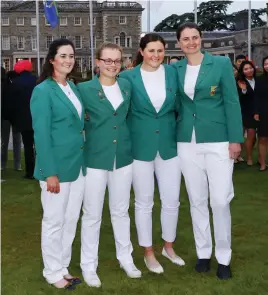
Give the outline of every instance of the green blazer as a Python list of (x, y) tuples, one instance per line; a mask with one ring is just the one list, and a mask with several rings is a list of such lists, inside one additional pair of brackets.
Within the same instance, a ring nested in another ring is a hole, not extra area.
[(106, 97), (98, 78), (97, 76), (93, 80), (79, 84), (78, 87), (80, 93), (85, 107), (85, 110), (90, 119), (85, 121), (85, 134), (86, 138), (85, 147), (85, 161), (86, 167), (113, 171), (115, 159), (116, 161), (116, 169), (126, 166), (132, 163), (133, 161), (131, 150), (131, 143), (129, 131), (126, 120), (129, 108), (130, 102), (131, 86), (129, 82), (122, 78), (117, 79), (123, 97), (123, 101), (117, 109), (115, 110), (110, 102)]
[[(31, 99), (30, 105), (33, 124), (36, 153), (36, 160), (34, 176), (39, 180), (46, 180), (47, 177), (57, 175), (61, 183), (74, 181), (78, 178), (81, 168), (85, 176), (85, 169), (83, 153), (84, 143), (83, 129), (84, 127), (84, 111), (82, 106), (82, 118), (80, 118), (75, 107), (56, 82), (53, 79), (49, 78), (44, 81), (34, 88)], [(68, 82), (79, 100), (81, 101), (78, 91), (73, 83)]]
[(178, 75), (180, 100), (178, 103), (180, 106), (177, 124), (177, 142), (191, 142), (193, 128), (195, 128), (196, 138), (196, 143), (217, 142), (223, 142), (238, 143), (244, 141), (242, 123), (241, 112), (236, 84), (230, 59), (226, 57), (218, 56), (213, 56), (204, 51), (204, 57), (200, 69), (195, 88), (195, 95), (193, 100), (188, 97), (184, 91), (184, 84), (187, 62), (187, 58), (172, 65), (176, 70)]
[(158, 151), (162, 159), (166, 160), (177, 156), (176, 139), (175, 99), (177, 94), (177, 75), (173, 68), (166, 65), (165, 66), (166, 98), (159, 112), (157, 113), (147, 93), (142, 80), (140, 69), (141, 65), (137, 65), (134, 69), (125, 71), (120, 73), (120, 77), (123, 77), (132, 83), (131, 102), (131, 111), (128, 120), (131, 132), (132, 144), (132, 150), (134, 159), (142, 161), (153, 161), (155, 158)]

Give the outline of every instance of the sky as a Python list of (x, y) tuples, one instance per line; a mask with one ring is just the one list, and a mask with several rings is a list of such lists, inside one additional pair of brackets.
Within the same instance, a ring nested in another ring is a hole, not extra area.
[[(159, 23), (165, 18), (172, 14), (176, 14), (180, 15), (187, 12), (193, 12), (194, 8), (194, 0), (166, 0), (162, 1), (156, 0), (150, 0), (151, 11), (150, 22), (150, 30), (153, 30), (155, 26)], [(230, 6), (227, 12), (230, 13), (245, 9), (247, 9), (249, 1), (241, 0), (234, 0)], [(139, 2), (145, 9), (142, 16), (142, 29), (145, 33), (148, 30), (147, 25), (147, 1), (123, 0), (114, 0), (117, 1), (124, 1)], [(251, 8), (254, 9), (265, 8), (268, 1), (252, 0), (251, 3)], [(198, 0), (196, 5), (198, 5), (205, 0)]]

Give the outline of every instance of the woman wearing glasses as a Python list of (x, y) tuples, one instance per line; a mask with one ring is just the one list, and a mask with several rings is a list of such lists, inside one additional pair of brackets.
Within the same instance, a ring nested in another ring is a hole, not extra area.
[(121, 266), (129, 277), (133, 278), (137, 278), (141, 277), (141, 272), (135, 267), (131, 254), (133, 250), (130, 238), (130, 220), (128, 212), (132, 179), (132, 160), (130, 135), (126, 122), (130, 101), (131, 85), (126, 79), (116, 78), (121, 69), (122, 51), (120, 47), (111, 43), (104, 43), (97, 52), (97, 65), (100, 71), (99, 75), (89, 82), (85, 82), (78, 85), (84, 104), (86, 112), (89, 118), (85, 124), (85, 134), (86, 138), (85, 149), (85, 161), (88, 175), (86, 179), (84, 202), (83, 203), (81, 260), (81, 266), (84, 278), (88, 285), (94, 287), (101, 287), (101, 282), (96, 272), (98, 264), (98, 248), (103, 206), (106, 187), (108, 185), (109, 197), (109, 205), (116, 246), (116, 254)]

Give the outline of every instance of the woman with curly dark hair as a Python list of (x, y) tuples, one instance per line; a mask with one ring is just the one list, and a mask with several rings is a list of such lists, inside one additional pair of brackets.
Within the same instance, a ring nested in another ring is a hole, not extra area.
[(69, 274), (68, 267), (71, 259), (72, 243), (74, 239), (83, 198), (85, 170), (83, 152), (84, 138), (83, 134), (84, 122), (84, 110), (79, 93), (74, 84), (68, 80), (69, 75), (73, 72), (75, 64), (75, 52), (73, 43), (66, 39), (58, 39), (51, 43), (42, 72), (39, 85), (35, 87), (31, 100), (31, 110), (36, 151), (36, 163), (34, 177), (40, 181), (41, 193), (41, 199), (43, 211), (41, 243), (44, 266), (43, 275), (49, 284), (53, 284), (56, 288), (75, 289), (74, 285), (81, 282), (80, 279)]

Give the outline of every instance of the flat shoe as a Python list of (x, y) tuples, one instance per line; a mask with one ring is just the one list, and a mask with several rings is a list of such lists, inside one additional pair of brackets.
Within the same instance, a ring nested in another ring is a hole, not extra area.
[(163, 248), (162, 253), (162, 255), (168, 259), (173, 263), (180, 266), (184, 266), (185, 264), (184, 260), (178, 256), (177, 255), (174, 257), (170, 257), (167, 253), (165, 249), (166, 248)]
[(70, 278), (67, 279), (66, 277), (65, 279), (67, 281), (73, 284), (74, 285), (76, 285), (82, 283), (82, 280), (78, 277), (74, 277)]

